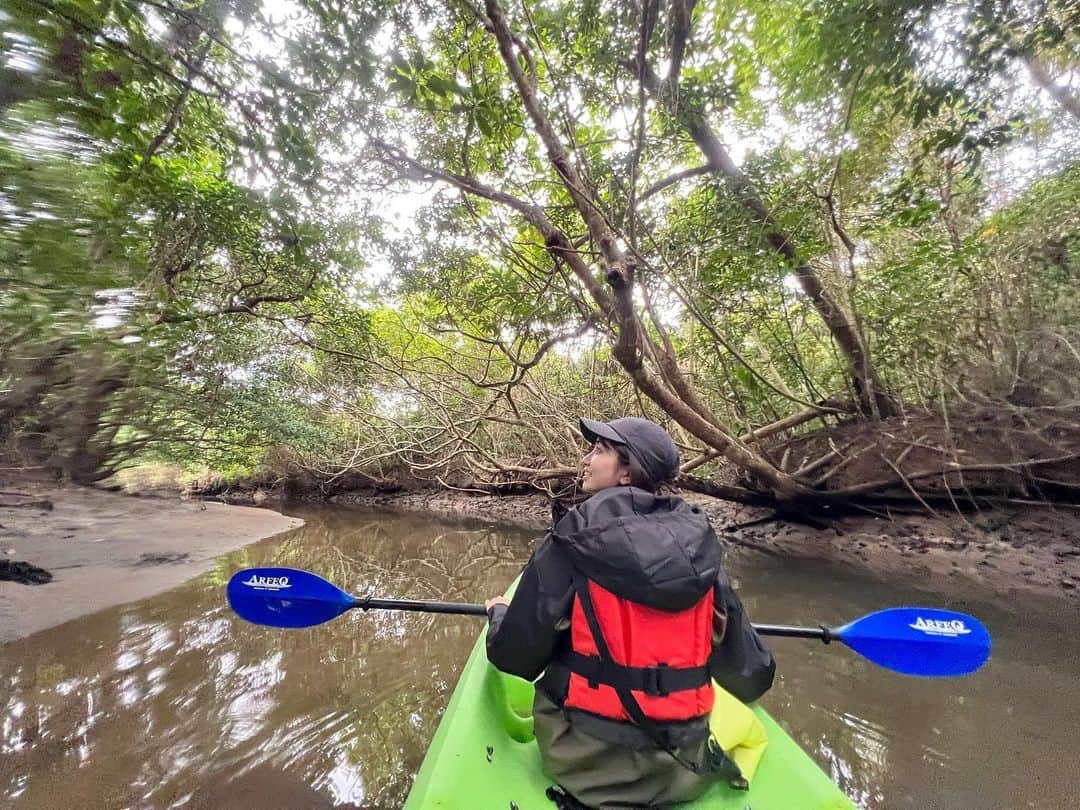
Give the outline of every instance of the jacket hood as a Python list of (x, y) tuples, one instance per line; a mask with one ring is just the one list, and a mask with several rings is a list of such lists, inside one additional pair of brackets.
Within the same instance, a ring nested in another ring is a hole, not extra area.
[(552, 537), (569, 555), (574, 565), (587, 577), (619, 597), (667, 611), (684, 611), (698, 602), (716, 583), (722, 556), (721, 546), (705, 514), (675, 496), (660, 496), (632, 487), (613, 487), (601, 491), (563, 516), (553, 528)]

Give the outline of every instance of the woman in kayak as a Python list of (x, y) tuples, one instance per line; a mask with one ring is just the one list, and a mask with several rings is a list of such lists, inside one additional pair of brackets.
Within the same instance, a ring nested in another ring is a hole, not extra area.
[(591, 496), (577, 507), (556, 515), (553, 527), (527, 564), (511, 602), (500, 596), (489, 600), (488, 658), (498, 669), (538, 683), (534, 705), (535, 733), (546, 771), (565, 792), (550, 796), (566, 807), (654, 806), (695, 799), (717, 778), (745, 787), (737, 768), (711, 737), (708, 721), (713, 702), (713, 680), (744, 702), (755, 700), (771, 687), (775, 669), (771, 653), (754, 631), (721, 565), (722, 548), (704, 512), (674, 496), (656, 494), (657, 487), (678, 474), (678, 450), (666, 430), (650, 420), (628, 416), (605, 423), (582, 418), (581, 433), (592, 446), (583, 461), (582, 489)]

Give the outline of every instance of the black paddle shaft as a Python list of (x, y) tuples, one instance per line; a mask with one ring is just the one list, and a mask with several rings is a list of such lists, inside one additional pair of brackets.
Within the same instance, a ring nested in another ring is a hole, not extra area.
[(354, 607), (362, 610), (375, 609), (380, 609), (449, 614), (486, 616), (487, 612), (482, 604), (476, 604), (430, 601), (390, 599), (370, 598), (358, 598)]
[(822, 626), (817, 628), (797, 626), (762, 624), (753, 624), (754, 629), (761, 635), (765, 636), (799, 638), (819, 639), (825, 643), (829, 643), (834, 637), (829, 628)]
[[(477, 604), (415, 600), (363, 598), (358, 599), (354, 607), (364, 610), (373, 609), (380, 609), (449, 614), (483, 616), (488, 614), (483, 605)], [(762, 624), (753, 624), (754, 628), (760, 635), (778, 637), (821, 639), (825, 644), (832, 640), (833, 635), (828, 628)]]

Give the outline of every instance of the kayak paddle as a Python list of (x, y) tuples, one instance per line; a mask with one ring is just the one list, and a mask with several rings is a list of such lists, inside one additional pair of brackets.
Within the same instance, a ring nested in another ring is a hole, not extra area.
[[(838, 628), (753, 624), (759, 635), (818, 639), (826, 643), (836, 640), (876, 664), (902, 674), (929, 677), (959, 676), (977, 671), (989, 657), (991, 644), (989, 632), (978, 620), (965, 614), (935, 608), (901, 607), (876, 611)], [(283, 628), (300, 628), (322, 624), (353, 608), (396, 610), (465, 615), (487, 616), (482, 604), (353, 597), (317, 575), (300, 569), (273, 567), (244, 569), (232, 575), (227, 587), (228, 603), (240, 617), (255, 624)]]

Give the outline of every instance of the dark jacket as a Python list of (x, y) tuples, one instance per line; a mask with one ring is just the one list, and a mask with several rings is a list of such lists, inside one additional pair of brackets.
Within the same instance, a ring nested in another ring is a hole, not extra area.
[[(599, 492), (559, 518), (525, 567), (510, 606), (495, 606), (491, 612), (487, 644), (488, 658), (498, 669), (532, 681), (549, 669), (538, 685), (559, 706), (566, 697), (569, 675), (563, 666), (548, 667), (560, 651), (569, 647), (569, 619), (573, 601), (572, 566), (617, 596), (654, 607), (674, 611), (689, 609), (711, 588), (715, 588), (713, 650), (710, 660), (710, 674), (719, 684), (744, 702), (755, 700), (770, 688), (776, 668), (771, 654), (751, 626), (721, 564), (722, 548), (704, 513), (676, 497), (655, 495), (633, 487), (613, 487)], [(603, 722), (599, 731), (600, 736), (626, 738), (619, 724)]]

